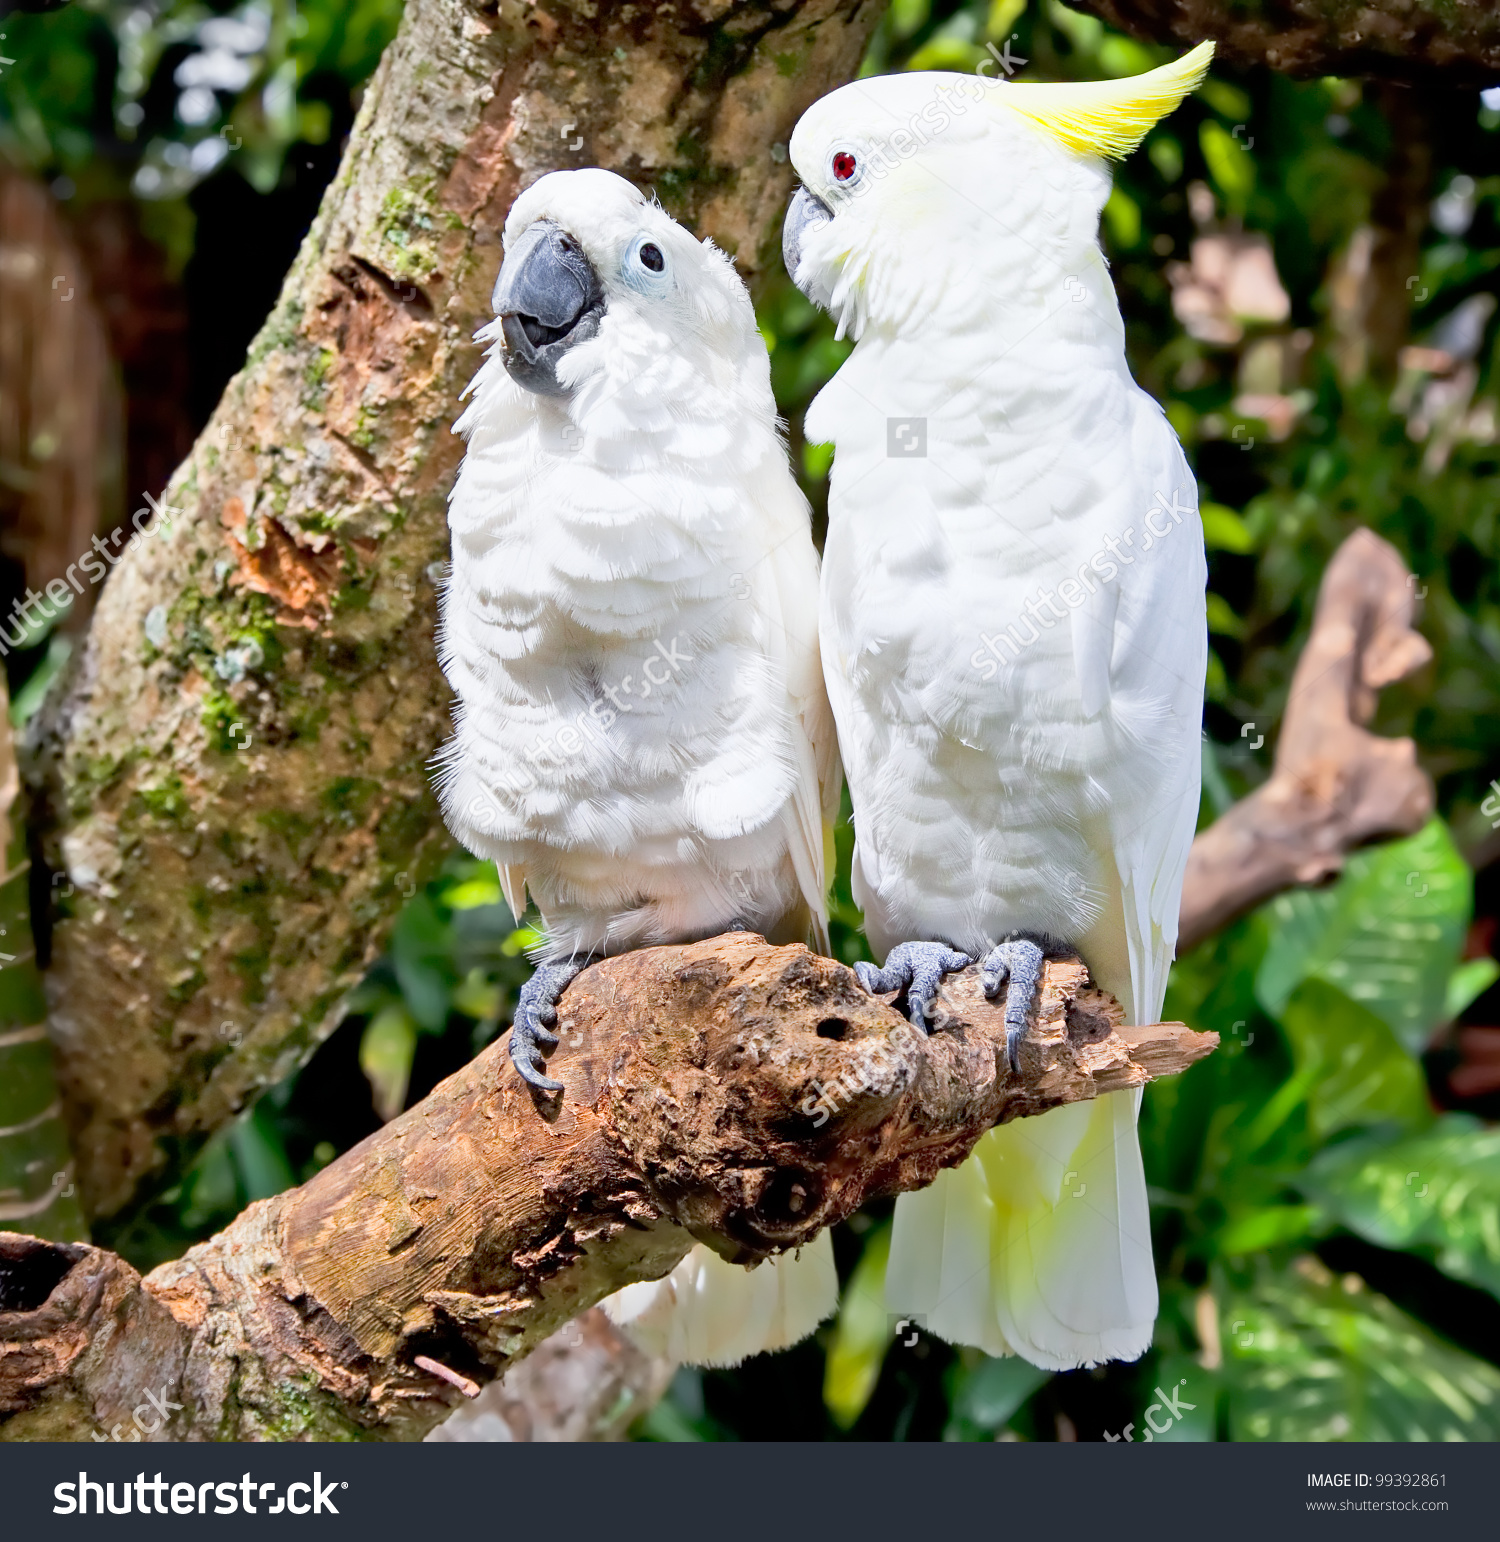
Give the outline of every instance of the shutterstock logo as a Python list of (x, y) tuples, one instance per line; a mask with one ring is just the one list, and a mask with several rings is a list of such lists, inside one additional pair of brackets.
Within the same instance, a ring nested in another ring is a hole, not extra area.
[(887, 452), (889, 458), (925, 458), (927, 454), (927, 418), (888, 418), (887, 439)]
[(143, 1473), (119, 1482), (90, 1480), (86, 1471), (80, 1471), (76, 1482), (59, 1482), (54, 1489), (53, 1514), (227, 1515), (239, 1512), (247, 1514), (336, 1515), (340, 1513), (333, 1501), (334, 1492), (349, 1488), (347, 1481), (322, 1481), (321, 1472), (313, 1472), (311, 1482), (297, 1481), (288, 1484), (284, 1494), (276, 1495), (276, 1481), (258, 1482), (248, 1471), (237, 1481), (191, 1483), (165, 1480), (159, 1471), (148, 1480)]

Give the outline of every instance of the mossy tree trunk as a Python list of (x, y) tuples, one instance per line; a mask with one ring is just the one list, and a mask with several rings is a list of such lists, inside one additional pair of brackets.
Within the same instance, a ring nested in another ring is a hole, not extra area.
[(124, 555), (106, 545), (92, 565), (114, 567), (66, 690), (37, 733), (37, 776), (49, 806), (49, 853), (76, 890), (55, 921), (49, 987), (59, 1072), (85, 1198), (94, 1214), (120, 1211), (138, 1188), (306, 1057), (337, 1021), (341, 1000), (377, 953), (411, 880), (444, 846), (428, 763), (448, 731), (448, 692), (435, 664), (435, 567), (447, 554), (444, 501), (461, 448), (448, 430), (479, 357), (471, 335), (488, 317), (505, 211), (520, 188), (550, 168), (600, 163), (655, 189), (672, 211), (734, 252), (751, 280), (772, 250), (791, 179), (783, 146), (802, 108), (853, 72), (882, 6), (875, 0), (604, 4), (410, 0), (400, 33), (370, 84), (341, 169), (246, 363), (162, 499), (166, 509)]

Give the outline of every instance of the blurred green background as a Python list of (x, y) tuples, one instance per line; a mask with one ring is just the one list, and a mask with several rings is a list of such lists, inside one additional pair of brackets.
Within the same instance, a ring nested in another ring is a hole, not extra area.
[[(1163, 1299), (1155, 1349), (1139, 1364), (1053, 1375), (894, 1329), (880, 1294), (890, 1206), (859, 1216), (834, 1238), (846, 1286), (841, 1317), (799, 1348), (725, 1372), (684, 1372), (636, 1432), (644, 1439), (1012, 1439), (1333, 1440), (1500, 1439), (1500, 1043), (1496, 943), (1500, 842), (1482, 805), (1500, 790), (1500, 464), (1494, 291), (1500, 256), (1500, 110), (1475, 94), (1217, 72), (1119, 171), (1103, 224), (1138, 379), (1164, 402), (1200, 476), (1211, 569), (1203, 824), (1263, 781), (1322, 569), (1344, 535), (1365, 524), (1396, 545), (1418, 577), (1434, 664), (1383, 695), (1375, 729), (1414, 736), (1438, 787), (1440, 816), (1415, 837), (1359, 852), (1333, 887), (1281, 896), (1178, 961), (1166, 1014), (1221, 1033), (1222, 1049), (1186, 1074), (1148, 1088), (1141, 1122)], [(127, 487), (154, 486), (151, 452), (168, 466), (206, 417), (268, 308), (337, 162), (362, 86), (400, 17), (395, 0), (250, 3), (237, 9), (112, 0), (5, 18), (0, 153), (46, 184), (82, 243), (102, 209), (129, 220), (141, 282), (176, 327), (180, 419), (127, 438)], [(315, 1060), (209, 1145), (178, 1181), (96, 1236), (147, 1268), (228, 1222), (247, 1202), (304, 1179), (471, 1057), (507, 1023), (529, 939), (501, 902), (493, 870), (456, 852), (405, 908), (388, 950)], [(1167, 57), (1051, 0), (950, 4), (895, 0), (864, 68), (971, 68), (1009, 41), (1025, 80), (1130, 75)], [(802, 440), (802, 411), (848, 350), (785, 279), (762, 297), (761, 317), (795, 458), (821, 525), (829, 452)], [(1397, 195), (1407, 198), (1412, 262), (1396, 320), (1360, 310), (1359, 276)], [(18, 719), (33, 711), (69, 640), (40, 634), (6, 660)], [(840, 830), (834, 952), (851, 962), (865, 952), (848, 886), (848, 821)], [(128, 417), (143, 422), (167, 367), (143, 355), (124, 361)], [(1182, 1415), (1149, 1436), (1143, 1420), (1176, 1387)], [(3, 557), (0, 590), (20, 591), (20, 562)]]

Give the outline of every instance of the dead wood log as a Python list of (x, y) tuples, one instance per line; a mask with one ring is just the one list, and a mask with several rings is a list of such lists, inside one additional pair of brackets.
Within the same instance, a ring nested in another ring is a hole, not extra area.
[(951, 980), (930, 1038), (863, 991), (850, 969), (798, 946), (775, 948), (748, 934), (628, 954), (587, 969), (563, 997), (560, 1046), (550, 1065), (567, 1090), (548, 1100), (519, 1082), (502, 1044), (492, 1046), (416, 1106), (297, 1189), (253, 1205), (224, 1232), (142, 1279), (120, 1258), (95, 1248), (0, 1235), (0, 1431), (9, 1439), (76, 1439), (89, 1432), (158, 1439), (419, 1439), (462, 1399), (452, 1379), (417, 1365), (419, 1356), (480, 1385), (503, 1373), (564, 1323), (627, 1283), (664, 1276), (697, 1239), (747, 1265), (798, 1247), (872, 1198), (923, 1186), (995, 1124), (1177, 1072), (1209, 1052), (1218, 1040), (1176, 1024), (1121, 1028), (1119, 1005), (1092, 986), (1080, 961), (1049, 962), (1018, 1077), (1006, 1066), (1003, 1004), (986, 1003), (974, 968)]
[(1286, 888), (1318, 882), (1339, 872), (1349, 851), (1378, 837), (1412, 834), (1430, 818), (1435, 803), (1431, 778), (1419, 767), (1412, 739), (1386, 739), (1367, 731), (1380, 689), (1415, 672), (1431, 658), (1431, 646), (1412, 626), (1418, 596), (1415, 580), (1394, 548), (1367, 529), (1358, 529), (1344, 541), (1325, 570), (1309, 638), (1294, 673), (1270, 780), (1230, 809), (1196, 838), (1189, 858), (1181, 907), (1179, 954), (1257, 904)]

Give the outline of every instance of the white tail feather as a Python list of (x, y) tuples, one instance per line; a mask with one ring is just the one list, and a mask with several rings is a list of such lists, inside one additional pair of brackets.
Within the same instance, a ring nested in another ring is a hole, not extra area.
[(1013, 1352), (1045, 1369), (1059, 1370), (1139, 1357), (1149, 1345), (1158, 1304), (1144, 1175), (1136, 1132), (1134, 1094), (1115, 1094), (1007, 1124), (987, 1133), (963, 1167), (943, 1173), (930, 1189), (898, 1198), (887, 1282), (888, 1309), (911, 1316), (943, 1338), (998, 1354)]
[(838, 1284), (829, 1232), (824, 1231), (797, 1254), (781, 1255), (751, 1270), (726, 1262), (706, 1246), (697, 1245), (665, 1279), (628, 1286), (602, 1303), (611, 1320), (631, 1331), (647, 1350), (683, 1364), (710, 1366), (732, 1366), (755, 1354), (785, 1348), (806, 1337), (837, 1308)]

